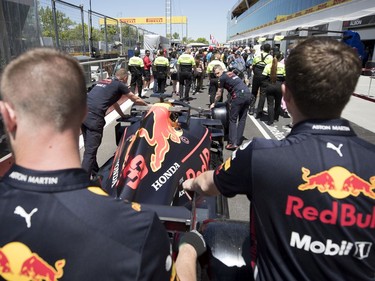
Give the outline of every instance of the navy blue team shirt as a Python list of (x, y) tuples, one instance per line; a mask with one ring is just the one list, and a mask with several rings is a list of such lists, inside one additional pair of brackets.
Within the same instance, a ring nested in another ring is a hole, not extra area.
[(252, 244), (252, 249), (255, 280), (286, 280), (290, 281), (313, 280), (375, 280), (375, 146), (357, 137), (347, 120), (338, 119), (334, 120), (310, 120), (295, 125), (289, 135), (283, 140), (279, 141), (256, 138), (252, 141), (241, 146), (214, 174), (214, 182), (222, 194), (229, 197), (239, 194), (245, 194), (251, 202), (251, 219), (254, 223), (251, 232), (255, 237)]
[(14, 276), (12, 281), (27, 277), (31, 280), (142, 280), (169, 280), (171, 266), (170, 245), (167, 232), (155, 213), (136, 203), (132, 204), (117, 200), (109, 196), (99, 187), (91, 187), (86, 173), (83, 169), (71, 169), (56, 171), (35, 171), (14, 165), (2, 179), (0, 185), (0, 280)]
[(116, 79), (106, 79), (97, 83), (93, 89), (89, 92), (87, 100), (88, 108), (89, 111), (98, 115), (104, 117), (106, 112), (108, 108), (118, 101), (121, 97), (123, 95), (130, 93), (130, 90), (127, 85)]
[(235, 73), (231, 72), (223, 72), (219, 79), (219, 84), (220, 88), (225, 89), (228, 91), (231, 96), (231, 98), (242, 97), (248, 96), (250, 95), (250, 91), (248, 87), (246, 85)]

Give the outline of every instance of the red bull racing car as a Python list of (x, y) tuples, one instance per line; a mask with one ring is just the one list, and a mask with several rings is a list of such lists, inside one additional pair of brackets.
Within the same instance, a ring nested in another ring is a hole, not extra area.
[(227, 199), (222, 196), (210, 197), (194, 194), (192, 201), (182, 188), (182, 182), (189, 178), (193, 178), (206, 170), (218, 167), (223, 161), (223, 145), (226, 128), (227, 112), (225, 104), (218, 104), (213, 110), (203, 110), (199, 108), (194, 108), (183, 102), (171, 100), (147, 106), (134, 106), (127, 118), (119, 119), (116, 128), (116, 139), (118, 146), (114, 156), (101, 169), (102, 186), (109, 194), (120, 199), (145, 204), (152, 207), (158, 214), (169, 233), (173, 247), (176, 254), (179, 237), (185, 232), (195, 229), (199, 229), (205, 238), (208, 248), (207, 253), (200, 258), (200, 280), (239, 280), (237, 276), (248, 276), (247, 280), (251, 280), (250, 265), (242, 256), (242, 249), (247, 249), (249, 227), (248, 223), (229, 221), (229, 215)]

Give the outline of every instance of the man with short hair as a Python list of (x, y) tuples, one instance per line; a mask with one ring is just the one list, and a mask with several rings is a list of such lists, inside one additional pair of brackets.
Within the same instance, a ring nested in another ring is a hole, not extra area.
[[(221, 66), (224, 71), (226, 71), (226, 67), (225, 65), (220, 59), (221, 56), (220, 53), (215, 53), (214, 58), (211, 62), (208, 63), (207, 68), (207, 72), (209, 80), (209, 87), (208, 91), (209, 97), (209, 103), (210, 105), (215, 102), (215, 98), (217, 91), (219, 87), (219, 79), (215, 74), (213, 70), (214, 66), (219, 65)], [(221, 103), (223, 99), (223, 95), (222, 94), (221, 97), (216, 101)]]
[(228, 144), (226, 145), (226, 149), (231, 150), (235, 150), (242, 142), (243, 134), (246, 122), (248, 108), (250, 104), (251, 100), (251, 93), (249, 89), (245, 83), (233, 72), (226, 72), (221, 65), (214, 65), (213, 70), (214, 74), (218, 77), (219, 81), (218, 82), (219, 87), (213, 103), (210, 107), (213, 108), (217, 102), (221, 100), (223, 95), (223, 90), (226, 89), (229, 93), (228, 97), (229, 109), (229, 125)]
[(294, 47), (286, 62), (286, 80), (282, 87), (283, 95), (294, 124), (291, 133), (282, 141), (256, 138), (240, 147), (219, 169), (200, 174), (197, 178), (185, 181), (182, 186), (185, 190), (196, 191), (211, 195), (220, 193), (231, 198), (237, 194), (246, 194), (251, 202), (251, 218), (252, 256), (254, 279), (258, 281), (287, 280), (291, 281), (312, 280), (374, 280), (375, 264), (375, 208), (375, 146), (357, 137), (347, 120), (340, 117), (355, 88), (361, 73), (361, 63), (355, 50), (344, 44), (333, 39), (312, 37)]
[(101, 143), (102, 139), (105, 122), (105, 116), (106, 112), (110, 106), (113, 106), (116, 111), (121, 117), (125, 117), (125, 116), (121, 109), (119, 104), (117, 103), (124, 94), (129, 99), (133, 102), (139, 105), (147, 105), (147, 103), (138, 96), (134, 95), (134, 93), (130, 91), (126, 83), (128, 76), (126, 69), (121, 68), (116, 73), (114, 79), (106, 79), (98, 82), (92, 90), (88, 94), (87, 103), (88, 101), (88, 113), (81, 127), (85, 148), (83, 157), (82, 166), (89, 174), (90, 176), (94, 178), (99, 170), (99, 167), (97, 161), (97, 151)]
[(171, 269), (170, 245), (167, 232), (155, 213), (136, 203), (126, 203), (110, 197), (99, 187), (92, 186), (86, 173), (81, 167), (78, 141), (80, 133), (80, 126), (87, 113), (85, 76), (82, 68), (73, 57), (51, 49), (39, 48), (25, 53), (10, 63), (2, 73), (0, 110), (16, 162), (0, 180), (0, 244), (1, 276), (8, 280), (153, 280), (169, 280)]

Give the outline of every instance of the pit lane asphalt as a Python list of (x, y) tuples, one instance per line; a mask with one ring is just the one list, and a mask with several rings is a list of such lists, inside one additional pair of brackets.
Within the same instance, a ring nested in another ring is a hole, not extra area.
[[(361, 85), (361, 79), (356, 90), (358, 95), (352, 96), (350, 101), (343, 113), (343, 117), (349, 120), (355, 131), (359, 136), (375, 144), (375, 121), (374, 117), (375, 107), (375, 102), (361, 98), (361, 88), (367, 89), (366, 85)], [(292, 123), (292, 118), (286, 118), (280, 117), (278, 122), (271, 126), (266, 125), (267, 119), (266, 115), (260, 119), (256, 119), (252, 116), (248, 114), (244, 134), (245, 141), (250, 140), (255, 137), (260, 137), (276, 139), (283, 139), (290, 131), (288, 124)], [(103, 141), (98, 151), (98, 160), (99, 166), (103, 165), (114, 153), (116, 148), (114, 129), (117, 122), (115, 121), (118, 117), (117, 113), (114, 111), (106, 116), (106, 125), (104, 129)], [(249, 221), (249, 212), (250, 204), (246, 196), (242, 195), (238, 195), (228, 200), (230, 217), (232, 219), (245, 221)], [(195, 95), (190, 94), (190, 105), (196, 107), (208, 108), (209, 104), (208, 87), (208, 80), (204, 79), (204, 89)], [(149, 97), (145, 100), (150, 103), (158, 102), (159, 98), (150, 97), (152, 91), (150, 89), (145, 96)], [(129, 110), (131, 102), (129, 100), (120, 106), (125, 112)], [(231, 156), (232, 151), (224, 150), (224, 160)], [(166, 89), (166, 94), (171, 94), (173, 87), (168, 85)], [(83, 141), (80, 139), (81, 156), (83, 152)], [(172, 97), (177, 99), (177, 95)], [(364, 81), (368, 80), (362, 79)]]

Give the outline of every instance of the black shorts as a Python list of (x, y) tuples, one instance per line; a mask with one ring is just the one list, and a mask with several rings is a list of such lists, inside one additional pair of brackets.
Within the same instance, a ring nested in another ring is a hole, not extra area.
[(151, 74), (150, 70), (146, 70), (145, 68), (144, 72), (144, 76), (143, 74), (144, 78), (145, 81), (150, 81), (150, 78)]
[(171, 75), (171, 80), (178, 80), (178, 74), (176, 73), (171, 73), (170, 77)]

